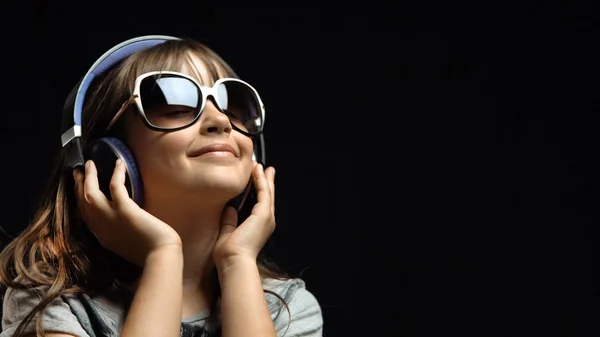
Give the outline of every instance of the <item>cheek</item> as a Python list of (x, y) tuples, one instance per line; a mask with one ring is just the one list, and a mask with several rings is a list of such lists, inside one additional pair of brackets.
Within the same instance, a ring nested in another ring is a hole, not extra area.
[(236, 140), (237, 144), (242, 156), (244, 165), (244, 169), (249, 176), (254, 165), (252, 158), (253, 158), (253, 142), (250, 138), (240, 134), (236, 136)]
[(236, 136), (236, 141), (240, 150), (241, 154), (245, 157), (249, 157), (250, 161), (252, 161), (253, 149), (253, 142), (250, 138), (240, 134)]
[(128, 139), (128, 143), (138, 163), (138, 168), (146, 173), (154, 172), (154, 174), (166, 171), (171, 172), (175, 163), (176, 154), (180, 153), (186, 147), (185, 137), (178, 137), (177, 133), (167, 134), (163, 134), (155, 133), (149, 130), (146, 133), (146, 130), (136, 130), (136, 132), (130, 132)]

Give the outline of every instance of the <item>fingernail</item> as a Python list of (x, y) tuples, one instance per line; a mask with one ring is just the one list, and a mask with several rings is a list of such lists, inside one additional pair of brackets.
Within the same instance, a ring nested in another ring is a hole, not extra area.
[(116, 161), (116, 165), (119, 166), (122, 164), (122, 161), (119, 157)]

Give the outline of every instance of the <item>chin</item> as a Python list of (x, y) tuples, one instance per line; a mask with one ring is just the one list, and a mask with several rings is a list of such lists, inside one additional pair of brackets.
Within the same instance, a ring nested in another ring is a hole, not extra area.
[(200, 165), (190, 170), (185, 169), (177, 176), (171, 176), (171, 182), (190, 193), (195, 194), (207, 192), (214, 197), (223, 198), (232, 198), (243, 192), (251, 179), (251, 167), (246, 169), (245, 165), (232, 165), (228, 166), (210, 165)]
[(239, 178), (239, 176), (235, 178), (223, 176), (213, 177), (208, 176), (200, 181), (184, 183), (188, 188), (192, 188), (196, 191), (202, 190), (209, 191), (213, 195), (221, 195), (227, 198), (233, 198), (244, 191), (249, 181)]

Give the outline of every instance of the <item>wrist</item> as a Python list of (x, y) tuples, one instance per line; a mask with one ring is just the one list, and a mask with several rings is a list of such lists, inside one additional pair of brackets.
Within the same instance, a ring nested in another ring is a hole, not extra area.
[(257, 261), (256, 257), (240, 255), (238, 256), (233, 256), (226, 258), (220, 260), (215, 262), (216, 268), (220, 275), (227, 273), (233, 270), (252, 268), (257, 268)]
[(182, 245), (171, 244), (169, 245), (163, 245), (159, 247), (154, 248), (147, 254), (145, 264), (160, 263), (164, 262), (169, 263), (180, 261), (183, 261), (183, 254)]

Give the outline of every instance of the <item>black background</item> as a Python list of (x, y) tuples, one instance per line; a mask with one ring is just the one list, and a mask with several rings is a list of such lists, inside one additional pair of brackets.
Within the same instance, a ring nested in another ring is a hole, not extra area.
[(211, 46), (260, 92), (267, 108), (266, 137), (268, 163), (277, 168), (277, 229), (273, 236), (273, 255), (290, 273), (302, 276), (323, 307), (326, 336), (540, 335), (598, 336), (600, 319), (598, 257), (598, 122), (598, 37), (596, 4), (576, 1), (529, 1), (492, 3), (487, 1), (431, 1), (387, 5), (371, 2), (275, 7), (252, 2), (236, 7), (231, 4), (175, 1), (138, 3), (122, 1), (61, 4), (57, 2), (2, 4), (3, 42), (2, 129), (4, 189), (2, 227), (12, 235), (29, 220), (59, 143), (60, 110), (67, 93), (97, 57), (115, 44), (137, 35), (164, 34), (193, 37)]

